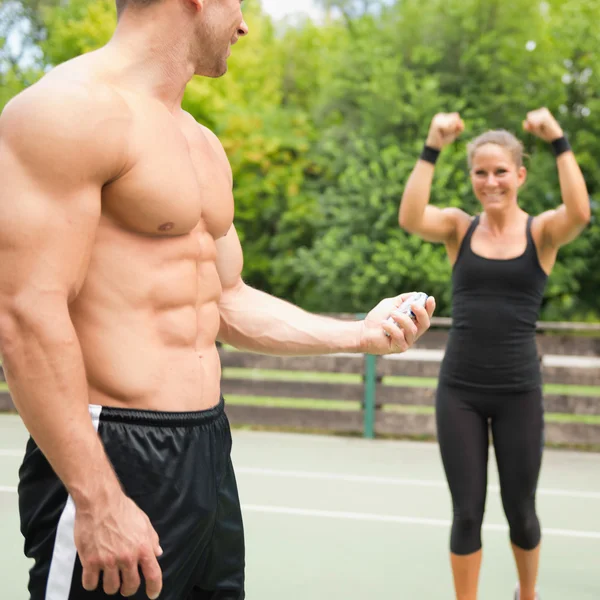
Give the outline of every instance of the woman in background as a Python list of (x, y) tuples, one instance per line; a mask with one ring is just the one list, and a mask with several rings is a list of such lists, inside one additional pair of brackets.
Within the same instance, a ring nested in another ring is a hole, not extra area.
[(450, 543), (451, 563), (457, 600), (476, 600), (482, 554), (481, 531), (486, 498), (488, 447), (488, 422), (491, 426), (503, 505), (508, 522), (519, 582), (515, 594), (515, 600), (533, 600), (539, 598), (536, 591), (541, 535), (535, 500), (544, 440), (542, 381), (535, 337), (537, 322), (547, 280), (561, 246), (577, 238), (590, 220), (589, 198), (582, 173), (558, 122), (545, 107), (528, 114), (523, 128), (552, 145), (556, 159), (563, 204), (556, 208), (535, 216), (528, 215), (518, 204), (518, 192), (528, 176), (523, 163), (523, 146), (516, 137), (504, 130), (489, 131), (472, 141), (467, 148), (472, 188), (483, 210), (474, 217), (457, 208), (438, 208), (429, 204), (435, 162), (443, 148), (454, 141), (465, 129), (459, 114), (438, 114), (433, 118), (424, 149), (406, 185), (399, 211), (399, 226), (425, 240), (444, 244), (452, 267), (452, 327), (441, 368), (436, 396), (436, 420), (440, 451), (453, 502), (453, 520)]

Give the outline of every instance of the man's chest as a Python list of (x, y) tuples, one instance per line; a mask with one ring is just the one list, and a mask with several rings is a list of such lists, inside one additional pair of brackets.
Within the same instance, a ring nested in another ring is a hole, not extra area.
[(114, 182), (105, 188), (103, 195), (103, 209), (113, 219), (132, 231), (150, 235), (183, 235), (195, 229), (199, 224), (216, 239), (226, 234), (233, 222), (233, 199), (228, 165), (225, 158), (215, 151), (198, 125), (180, 122), (164, 111), (147, 109), (142, 115), (138, 115), (129, 131), (127, 167), (124, 173)]

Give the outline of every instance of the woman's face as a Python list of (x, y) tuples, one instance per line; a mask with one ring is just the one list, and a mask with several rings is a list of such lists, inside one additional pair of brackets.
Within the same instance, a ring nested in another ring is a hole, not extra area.
[(516, 203), (518, 190), (526, 179), (526, 167), (518, 167), (509, 151), (505, 148), (496, 144), (489, 143), (481, 146), (476, 150), (472, 159), (471, 180), (474, 192), (485, 210), (503, 210)]

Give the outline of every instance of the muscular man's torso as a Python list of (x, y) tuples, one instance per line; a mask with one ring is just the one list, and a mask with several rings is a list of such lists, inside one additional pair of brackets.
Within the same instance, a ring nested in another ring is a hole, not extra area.
[[(221, 289), (216, 260), (216, 241), (227, 234), (233, 223), (233, 202), (230, 169), (222, 150), (217, 147), (214, 137), (179, 108), (171, 112), (161, 101), (121, 85), (117, 76), (105, 77), (99, 59), (90, 57), (88, 64), (90, 82), (113, 92), (122, 106), (127, 148), (123, 173), (103, 187), (101, 215), (87, 270), (79, 293), (70, 306), (70, 313), (82, 348), (89, 387), (89, 402), (95, 404), (168, 411), (202, 410), (216, 404), (219, 398), (220, 364), (215, 344), (220, 324), (218, 305)], [(82, 77), (83, 57), (71, 67), (64, 66), (63, 77), (71, 69), (75, 77)]]

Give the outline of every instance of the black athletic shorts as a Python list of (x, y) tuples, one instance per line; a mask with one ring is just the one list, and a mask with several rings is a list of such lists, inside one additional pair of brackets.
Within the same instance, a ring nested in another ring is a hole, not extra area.
[[(162, 600), (244, 600), (244, 534), (238, 493), (230, 455), (232, 442), (229, 424), (222, 399), (215, 408), (199, 412), (171, 413), (90, 406), (90, 413), (111, 462), (127, 495), (146, 513), (159, 536), (163, 554), (159, 559), (163, 577)], [(74, 544), (75, 507), (66, 490), (35, 443), (30, 438), (19, 474), (19, 504), (22, 533), (25, 539), (25, 554), (34, 561), (30, 573), (29, 588), (31, 600), (91, 600), (117, 597), (104, 594), (100, 585), (95, 592), (86, 592), (81, 584), (82, 569)], [(146, 598), (144, 579), (134, 599)]]

